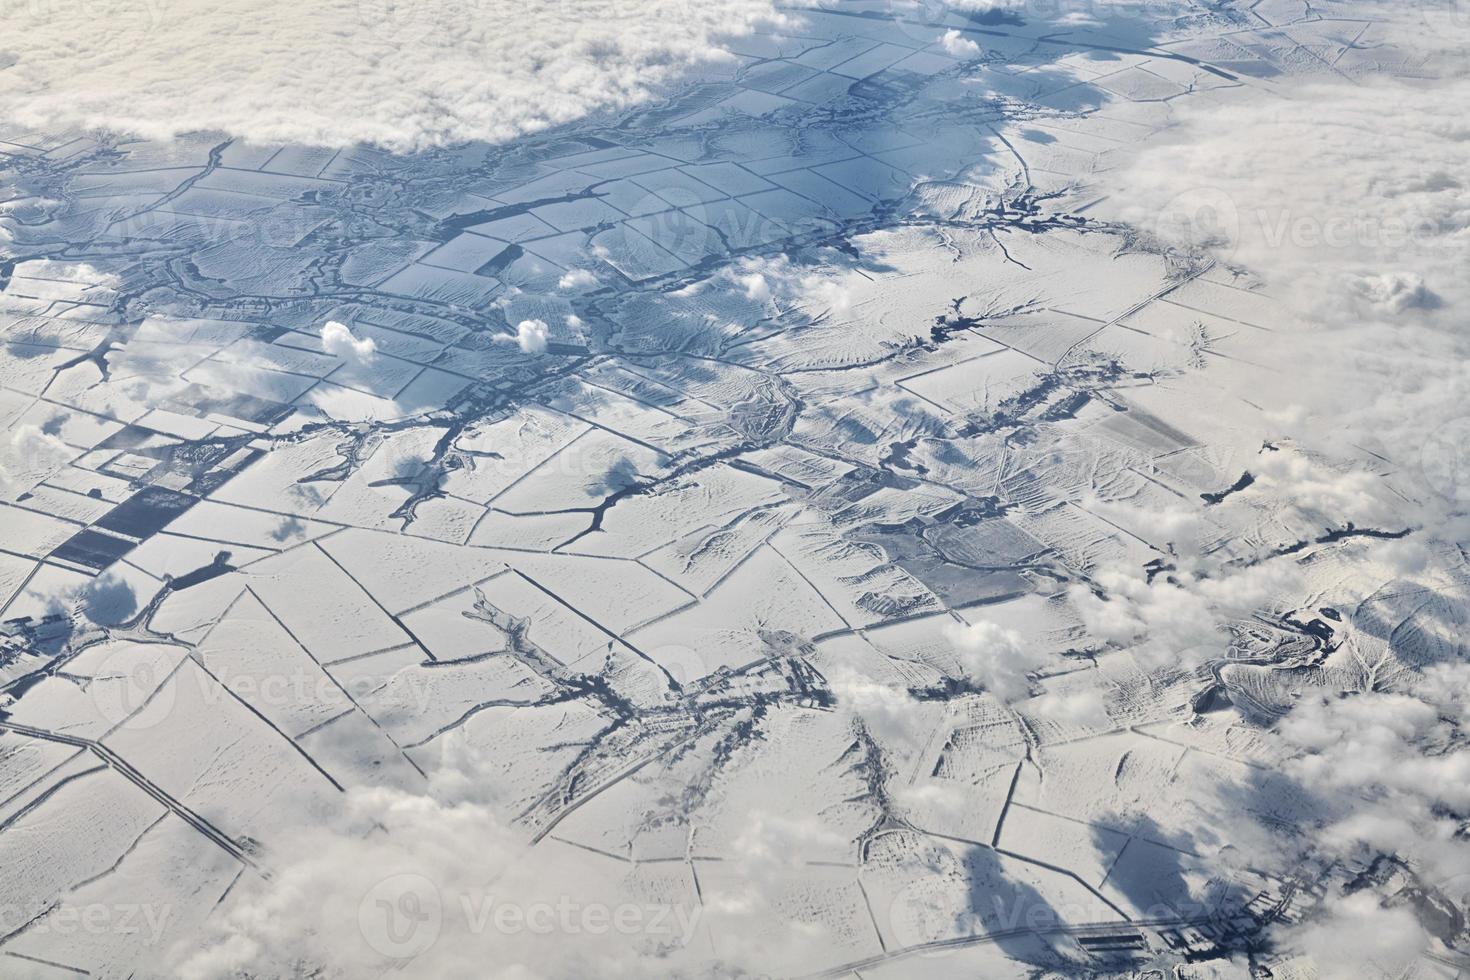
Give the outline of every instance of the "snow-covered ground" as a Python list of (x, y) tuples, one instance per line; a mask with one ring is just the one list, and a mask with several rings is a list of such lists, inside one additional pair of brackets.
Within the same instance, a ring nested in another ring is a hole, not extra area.
[(1455, 977), (1470, 969), (1470, 728), (1467, 306), (1470, 18), (1449, 3), (844, 0), (772, 8), (753, 0), (289, 5), (10, 3), (21, 29), (0, 40), (0, 973), (25, 977), (1288, 977)]

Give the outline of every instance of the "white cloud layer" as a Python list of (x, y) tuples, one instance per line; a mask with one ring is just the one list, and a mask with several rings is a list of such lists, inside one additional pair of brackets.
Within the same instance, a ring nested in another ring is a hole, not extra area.
[[(1462, 110), (1470, 83), (1462, 71), (1443, 80), (1336, 82), (1305, 86), (1288, 97), (1260, 94), (1182, 108), (1172, 142), (1144, 147), (1109, 186), (1114, 214), (1175, 244), (1184, 241), (1260, 278), (1289, 312), (1262, 334), (1253, 356), (1274, 367), (1251, 394), (1290, 443), (1253, 461), (1256, 486), (1222, 506), (1243, 505), (1263, 490), (1303, 511), (1388, 529), (1419, 527), (1414, 540), (1464, 541), (1470, 490), (1466, 397), (1470, 392), (1470, 340), (1462, 329), (1470, 301), (1470, 182), (1470, 130)], [(1277, 729), (1282, 743), (1297, 751), (1286, 773), (1313, 798), (1323, 823), (1312, 842), (1320, 857), (1357, 867), (1382, 853), (1399, 855), (1431, 886), (1470, 873), (1470, 852), (1461, 836), (1470, 758), (1462, 746), (1470, 666), (1456, 660), (1395, 674), (1396, 679), (1363, 687), (1324, 672), (1321, 689), (1305, 689)], [(1148, 582), (1121, 572), (1106, 582), (1107, 599), (1078, 588), (1072, 597), (1088, 629), (1100, 637), (1192, 661), (1220, 655), (1218, 624), (1269, 598), (1291, 595), (1294, 586), (1258, 578), (1265, 566), (1206, 577), (1198, 556), (1181, 555), (1182, 573)], [(1397, 975), (1427, 939), (1409, 907), (1385, 905), (1378, 893), (1330, 896), (1325, 914), (1285, 932), (1284, 942), (1311, 955), (1323, 977)], [(1428, 44), (1464, 46), (1468, 25), (1444, 21)], [(1327, 467), (1322, 460), (1357, 459), (1358, 469)], [(1456, 590), (1443, 599), (1458, 606), (1464, 595)], [(1386, 559), (1398, 542), (1376, 550)]]
[[(1470, 184), (1463, 178), (1470, 160), (1470, 136), (1461, 107), (1470, 96), (1470, 77), (1432, 82), (1312, 83), (1287, 98), (1258, 94), (1213, 105), (1181, 108), (1174, 140), (1147, 146), (1110, 181), (1114, 214), (1169, 240), (1207, 246), (1216, 257), (1262, 277), (1291, 313), (1262, 338), (1256, 356), (1282, 369), (1266, 376), (1252, 398), (1282, 420), (1280, 436), (1335, 459), (1361, 457), (1364, 448), (1393, 463), (1414, 499), (1396, 506), (1397, 526), (1416, 524), (1452, 537), (1451, 521), (1470, 499), (1470, 478), (1456, 439), (1470, 387), (1470, 342), (1461, 326), (1470, 298)], [(1319, 503), (1332, 496), (1366, 505), (1365, 483), (1337, 477), (1330, 481), (1282, 456), (1268, 478)], [(1390, 518), (1362, 512), (1342, 517), (1361, 521)]]
[(112, 2), (0, 0), (0, 66), (0, 102), (0, 119), (53, 129), (63, 125), (104, 127), (157, 138), (210, 129), (251, 139), (341, 146), (363, 141), (403, 150), (475, 139), (502, 140), (581, 117), (593, 111), (635, 103), (681, 70), (722, 57), (721, 37), (745, 32), (773, 14), (768, 0), (326, 0), (116, 0)]

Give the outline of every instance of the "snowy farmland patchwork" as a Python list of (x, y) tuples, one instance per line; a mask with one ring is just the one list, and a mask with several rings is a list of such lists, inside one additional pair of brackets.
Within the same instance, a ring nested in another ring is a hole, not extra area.
[[(802, 5), (650, 3), (648, 16), (694, 18), (654, 51), (632, 5), (609, 2), (607, 35), (549, 57), (568, 76), (520, 82), (541, 100), (483, 91), (455, 106), (429, 73), (391, 126), (338, 91), (297, 119), (201, 101), (182, 123), (147, 116), (173, 105), (155, 79), (132, 116), (93, 93), (81, 117), (61, 107), (66, 53), (0, 46), (0, 977), (749, 977), (1450, 978), (1470, 976), (1470, 609), (1467, 304), (1466, 65), (1470, 23), (1451, 3), (832, 1)], [(600, 4), (541, 0), (504, 16), (592, 24)], [(426, 29), (463, 15), (470, 38), (486, 4), (451, 13), (421, 4)], [(6, 84), (56, 105), (35, 118)]]

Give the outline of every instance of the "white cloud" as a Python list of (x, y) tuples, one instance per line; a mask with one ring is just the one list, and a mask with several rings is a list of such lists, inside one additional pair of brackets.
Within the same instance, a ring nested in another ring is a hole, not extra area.
[(1385, 274), (1357, 276), (1349, 280), (1349, 286), (1356, 294), (1382, 313), (1400, 314), (1415, 306), (1426, 307), (1432, 305), (1435, 299), (1420, 275), (1403, 272), (1394, 272)]
[(14, 273), (17, 278), (28, 278), (115, 290), (121, 282), (116, 275), (100, 271), (88, 263), (76, 263), (45, 259), (17, 263)]
[(774, 18), (769, 0), (327, 0), (305, 4), (284, 0), (144, 0), (134, 3), (0, 1), (0, 21), (6, 24), (4, 47), (16, 60), (0, 82), (0, 117), (53, 130), (70, 125), (111, 128), (159, 138), (192, 131), (220, 131), (254, 140), (336, 145), (368, 142), (402, 150), (475, 139), (502, 140), (647, 98), (660, 84), (688, 68), (723, 57), (718, 40)]
[(1293, 937), (1296, 945), (1311, 956), (1323, 978), (1339, 977), (1382, 978), (1405, 975), (1411, 962), (1427, 944), (1428, 937), (1409, 908), (1386, 908), (1372, 889), (1350, 894), (1334, 894), (1326, 905), (1326, 914), (1308, 922)]
[(954, 644), (961, 668), (968, 678), (979, 683), (999, 699), (1008, 703), (1027, 697), (1029, 686), (1028, 673), (1037, 669), (1050, 659), (1046, 654), (1027, 649), (1019, 634), (990, 622), (982, 621), (966, 625), (954, 623), (946, 624), (945, 635)]
[(353, 363), (365, 363), (373, 360), (376, 354), (376, 342), (370, 338), (356, 338), (348, 326), (336, 321), (328, 321), (321, 329), (322, 348), (327, 353), (344, 359)]
[(0, 490), (15, 492), (29, 489), (78, 455), (63, 440), (33, 424), (21, 424), (12, 431), (8, 446), (0, 447)]
[(1060, 724), (1098, 729), (1108, 729), (1113, 725), (1101, 693), (1097, 690), (1085, 689), (1061, 693), (1048, 693), (1035, 700), (1033, 709), (1037, 715)]
[(1240, 499), (1251, 499), (1263, 490), (1273, 490), (1282, 501), (1298, 511), (1311, 511), (1322, 515), (1336, 526), (1351, 523), (1361, 526), (1375, 526), (1398, 530), (1403, 520), (1401, 501), (1387, 499), (1387, 489), (1377, 475), (1358, 469), (1330, 466), (1322, 461), (1285, 446), (1274, 451), (1261, 451), (1250, 465), (1257, 482)]
[(559, 280), (558, 289), (565, 291), (595, 287), (599, 283), (596, 277), (591, 271), (584, 269), (575, 269), (565, 273)]
[(837, 670), (828, 675), (828, 683), (840, 706), (860, 721), (869, 733), (888, 749), (898, 746), (911, 747), (923, 739), (923, 715), (918, 701), (902, 686), (880, 682), (851, 670)]
[(1101, 569), (1092, 577), (1101, 595), (1081, 584), (1070, 587), (1068, 597), (1090, 635), (1100, 640), (1131, 648), (1135, 657), (1152, 667), (1180, 664), (1193, 665), (1224, 656), (1229, 649), (1229, 637), (1222, 628), (1225, 623), (1283, 603), (1288, 603), (1299, 573), (1292, 567), (1270, 562), (1239, 569), (1219, 569), (1210, 575), (1181, 569), (1149, 580), (1145, 572), (1131, 567), (1114, 566)]
[[(1283, 768), (1307, 794), (1319, 824), (1310, 837), (1315, 858), (1351, 869), (1367, 867), (1379, 855), (1396, 855), (1424, 888), (1464, 908), (1464, 881), (1470, 880), (1470, 846), (1463, 837), (1461, 814), (1470, 803), (1470, 753), (1460, 744), (1462, 727), (1470, 716), (1470, 664), (1454, 661), (1390, 675), (1392, 690), (1369, 689), (1363, 690), (1309, 689), (1276, 728), (1283, 745), (1298, 752)], [(1401, 895), (1392, 901), (1397, 885), (1351, 893), (1335, 891), (1324, 901), (1321, 913), (1295, 927), (1282, 928), (1277, 940), (1311, 955), (1323, 976), (1395, 976), (1430, 940)]]
[[(1282, 300), (1283, 315), (1254, 341), (1252, 357), (1262, 364), (1290, 365), (1290, 370), (1261, 374), (1251, 397), (1298, 446), (1331, 459), (1362, 458), (1365, 449), (1390, 462), (1407, 499), (1394, 501), (1395, 527), (1418, 525), (1449, 539), (1457, 533), (1453, 513), (1470, 500), (1470, 473), (1455, 455), (1470, 387), (1470, 337), (1461, 328), (1470, 297), (1470, 184), (1463, 177), (1470, 162), (1462, 106), (1470, 95), (1470, 79), (1459, 75), (1437, 81), (1315, 82), (1283, 96), (1241, 92), (1209, 105), (1181, 105), (1171, 140), (1143, 145), (1134, 160), (1107, 178), (1112, 214), (1176, 240), (1185, 237), (1264, 280), (1267, 290)], [(1299, 489), (1303, 501), (1373, 504), (1360, 495), (1367, 482), (1309, 467), (1295, 469), (1282, 456), (1272, 474), (1284, 497)], [(1449, 23), (1429, 44), (1462, 48), (1470, 30)]]
[[(474, 977), (489, 980), (565, 980), (589, 976), (620, 977), (746, 975), (746, 958), (771, 954), (766, 945), (825, 948), (830, 938), (807, 917), (785, 916), (778, 932), (756, 931), (788, 893), (794, 870), (814, 852), (843, 853), (853, 846), (849, 830), (839, 819), (781, 807), (746, 812), (726, 866), (736, 872), (716, 888), (662, 887), (678, 878), (611, 861), (588, 861), (586, 853), (551, 838), (532, 845), (527, 830), (508, 818), (507, 801), (487, 789), (504, 783), (499, 761), (449, 737), (422, 793), (385, 787), (348, 789), (336, 811), (278, 831), (262, 855), (273, 875), (268, 881), (247, 873), (198, 934), (167, 951), (159, 973), (191, 980), (228, 980), (240, 976), (294, 976), (318, 970), (322, 976)], [(851, 687), (868, 706), (908, 696), (879, 694), (881, 686), (853, 677)], [(707, 927), (723, 936), (719, 964), (712, 962)]]
[(971, 39), (964, 37), (958, 30), (950, 29), (939, 40), (940, 45), (946, 53), (955, 58), (972, 58), (978, 56), (981, 50), (979, 45)]
[[(268, 882), (248, 874), (229, 901), (211, 917), (203, 935), (168, 951), (167, 974), (191, 980), (222, 980), (239, 976), (295, 976), (319, 967), (325, 976), (375, 976), (404, 969), (409, 976), (485, 977), (490, 979), (652, 975), (670, 967), (657, 948), (667, 943), (675, 958), (688, 948), (700, 911), (694, 898), (640, 899), (621, 888), (615, 867), (605, 873), (568, 850), (552, 847), (530, 848), (521, 835), (485, 806), (385, 788), (349, 790), (339, 815), (280, 832), (268, 856), (274, 875)], [(617, 929), (618, 915), (637, 928)]]
[(11, 442), (14, 451), (34, 468), (52, 468), (62, 465), (72, 457), (73, 452), (62, 440), (37, 426), (28, 424), (19, 426), (13, 431)]
[(767, 303), (771, 296), (770, 286), (764, 275), (756, 272), (738, 278), (738, 282), (744, 287), (746, 298), (753, 302)]
[(768, 258), (763, 257), (742, 259), (726, 275), (742, 289), (748, 301), (765, 304), (775, 312), (798, 307), (813, 318), (846, 316), (852, 309), (852, 287), (865, 281), (859, 272), (849, 269), (800, 265), (783, 254)]
[(1454, 744), (1470, 698), (1470, 664), (1439, 664), (1411, 677), (1404, 691), (1307, 696), (1278, 725), (1283, 740), (1301, 753), (1287, 769), (1306, 786), (1346, 804), (1344, 816), (1324, 831), (1322, 841), (1345, 854), (1362, 845), (1381, 851), (1410, 853), (1433, 851), (1437, 866), (1457, 865), (1458, 872), (1470, 871), (1470, 847), (1454, 842), (1457, 824), (1452, 815), (1470, 807), (1470, 752)]
[(548, 343), (548, 327), (544, 321), (534, 319), (521, 321), (517, 328), (516, 341), (520, 349), (526, 354), (538, 354), (546, 351)]

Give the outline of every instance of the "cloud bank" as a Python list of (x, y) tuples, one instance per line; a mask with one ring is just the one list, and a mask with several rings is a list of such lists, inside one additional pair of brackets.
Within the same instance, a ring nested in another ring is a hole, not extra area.
[[(1470, 343), (1461, 326), (1470, 305), (1470, 185), (1463, 176), (1470, 159), (1470, 130), (1459, 107), (1470, 94), (1470, 78), (1456, 77), (1435, 82), (1320, 83), (1306, 86), (1289, 98), (1259, 95), (1214, 106), (1183, 109), (1174, 141), (1147, 147), (1113, 179), (1115, 214), (1176, 244), (1183, 240), (1264, 280), (1292, 313), (1262, 338), (1261, 362), (1280, 366), (1256, 397), (1282, 420), (1280, 436), (1334, 458), (1360, 458), (1366, 449), (1393, 463), (1413, 506), (1398, 505), (1399, 521), (1442, 530), (1470, 498), (1470, 483), (1458, 458), (1441, 458), (1457, 439), (1435, 439), (1462, 419), (1470, 386)], [(1337, 492), (1304, 471), (1272, 474), (1282, 485), (1296, 485), (1305, 497)], [(1360, 498), (1362, 488), (1338, 487)]]
[[(1259, 486), (1300, 507), (1364, 525), (1417, 529), (1412, 542), (1425, 551), (1465, 539), (1470, 491), (1465, 404), (1470, 388), (1470, 340), (1462, 329), (1470, 291), (1464, 271), (1470, 264), (1470, 130), (1459, 107), (1470, 94), (1470, 81), (1460, 69), (1442, 80), (1317, 83), (1284, 98), (1260, 94), (1208, 107), (1183, 107), (1173, 142), (1145, 147), (1109, 183), (1113, 213), (1173, 247), (1189, 248), (1238, 270), (1243, 287), (1259, 279), (1288, 312), (1262, 333), (1254, 356), (1271, 367), (1252, 396), (1276, 420), (1277, 437), (1298, 448), (1263, 454), (1252, 468)], [(1295, 754), (1285, 773), (1311, 797), (1324, 822), (1313, 844), (1321, 859), (1364, 864), (1380, 853), (1397, 856), (1425, 888), (1452, 887), (1470, 873), (1463, 823), (1469, 755), (1462, 744), (1470, 669), (1461, 659), (1404, 665), (1359, 634), (1341, 659), (1374, 653), (1379, 662), (1364, 685), (1348, 670), (1320, 675), (1320, 688), (1302, 691), (1276, 731)], [(1110, 582), (1110, 596), (1074, 595), (1090, 631), (1119, 642), (1140, 641), (1171, 649), (1205, 643), (1214, 624), (1258, 600), (1245, 572), (1212, 579), (1181, 573), (1170, 580)], [(1429, 940), (1409, 907), (1368, 891), (1333, 895), (1322, 914), (1281, 937), (1314, 959), (1323, 976), (1395, 975)], [(1429, 575), (1395, 544), (1376, 547), (1387, 574), (1411, 575), (1448, 608), (1464, 604), (1457, 578)], [(1228, 584), (1244, 604), (1214, 602), (1209, 583)], [(1464, 42), (1467, 26), (1447, 24), (1435, 43)], [(1328, 469), (1318, 459), (1355, 460), (1350, 469)], [(1270, 594), (1291, 594), (1269, 582)]]
[[(1411, 541), (1379, 548), (1380, 559), (1394, 554), (1407, 574), (1425, 542), (1461, 540), (1465, 534), (1470, 475), (1463, 448), (1470, 380), (1470, 340), (1461, 328), (1470, 293), (1463, 271), (1470, 263), (1470, 186), (1463, 178), (1470, 155), (1470, 131), (1457, 107), (1470, 93), (1470, 80), (1460, 74), (1434, 81), (1316, 82), (1285, 96), (1257, 93), (1211, 105), (1180, 107), (1172, 140), (1147, 145), (1106, 181), (1112, 214), (1157, 238), (1164, 247), (1197, 254), (1236, 270), (1243, 289), (1263, 285), (1285, 312), (1258, 337), (1253, 358), (1270, 368), (1254, 375), (1252, 400), (1268, 412), (1279, 451), (1264, 452), (1250, 465), (1258, 486), (1303, 512), (1327, 515), (1340, 524), (1416, 530)], [(1134, 642), (1162, 652), (1198, 651), (1181, 659), (1191, 663), (1219, 654), (1218, 626), (1271, 594), (1283, 594), (1283, 583), (1259, 580), (1262, 570), (1222, 575), (1181, 554), (1181, 574), (1151, 583), (1130, 579), (1111, 582), (1109, 598), (1073, 595), (1091, 632), (1115, 642)], [(1224, 506), (1244, 505), (1252, 490)]]
[(769, 0), (327, 0), (306, 4), (277, 0), (117, 0), (111, 2), (0, 0), (0, 22), (8, 27), (0, 44), (0, 70), (0, 120), (52, 130), (67, 125), (107, 128), (159, 139), (191, 131), (219, 131), (256, 141), (342, 146), (362, 142), (403, 150), (481, 139), (499, 141), (577, 119), (597, 110), (637, 103), (684, 69), (726, 57), (718, 42), (774, 17)]

